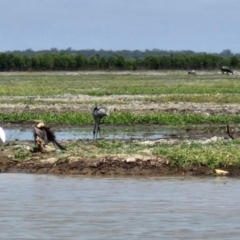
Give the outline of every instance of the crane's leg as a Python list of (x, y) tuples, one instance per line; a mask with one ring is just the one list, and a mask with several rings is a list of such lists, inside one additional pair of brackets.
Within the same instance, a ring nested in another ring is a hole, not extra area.
[(97, 120), (95, 119), (94, 127), (93, 132), (93, 140), (97, 139), (96, 138), (97, 132), (96, 134), (97, 124)]
[(37, 136), (34, 132), (33, 135), (33, 136), (35, 147), (37, 146), (37, 142), (36, 141)]
[(98, 119), (97, 124), (97, 131), (96, 138), (97, 136), (98, 134), (100, 139), (100, 119)]

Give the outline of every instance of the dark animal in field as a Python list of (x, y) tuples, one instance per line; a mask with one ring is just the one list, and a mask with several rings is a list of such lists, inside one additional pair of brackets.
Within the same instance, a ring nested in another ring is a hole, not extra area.
[(230, 73), (233, 74), (233, 72), (230, 68), (226, 66), (222, 66), (221, 69), (223, 75), (225, 72), (228, 74)]
[(33, 130), (33, 134), (35, 143), (36, 146), (37, 142), (37, 140), (36, 142), (37, 137), (43, 140), (44, 144), (46, 145), (50, 142), (51, 142), (55, 145), (60, 149), (62, 150), (66, 150), (66, 148), (61, 145), (61, 144), (56, 141), (56, 137), (54, 133), (50, 130), (51, 129), (43, 124), (42, 122), (35, 126), (34, 126)]
[(195, 71), (193, 70), (191, 71), (189, 71), (188, 74), (197, 75)]
[(94, 119), (94, 124), (93, 135), (93, 139), (94, 141), (97, 137), (98, 132), (100, 135), (100, 127), (101, 119), (104, 117), (109, 116), (109, 112), (108, 108), (104, 107), (95, 107), (92, 112), (92, 115)]

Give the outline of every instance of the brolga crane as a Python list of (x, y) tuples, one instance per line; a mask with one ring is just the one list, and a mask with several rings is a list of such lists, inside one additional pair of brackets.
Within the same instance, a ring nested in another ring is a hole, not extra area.
[(41, 122), (33, 128), (33, 133), (35, 144), (35, 146), (37, 142), (36, 141), (37, 137), (38, 137), (43, 140), (45, 145), (49, 144), (47, 143), (50, 142), (51, 142), (60, 149), (62, 150), (66, 150), (66, 148), (61, 145), (61, 144), (57, 142), (55, 134), (51, 131), (49, 127), (45, 126), (44, 123)]
[(94, 119), (94, 123), (93, 136), (93, 140), (97, 139), (97, 135), (99, 134), (100, 136), (100, 127), (101, 119), (104, 117), (109, 116), (109, 111), (107, 107), (95, 107), (92, 112), (92, 115)]

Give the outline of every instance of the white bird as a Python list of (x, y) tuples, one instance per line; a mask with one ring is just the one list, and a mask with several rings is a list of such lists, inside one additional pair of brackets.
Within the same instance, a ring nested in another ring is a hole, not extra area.
[(110, 114), (108, 108), (104, 107), (95, 107), (92, 112), (92, 115), (94, 119), (94, 124), (93, 135), (93, 139), (94, 141), (97, 137), (98, 132), (100, 135), (100, 127), (101, 119), (106, 116), (110, 116), (108, 115)]
[(5, 143), (6, 139), (6, 136), (4, 131), (0, 126), (0, 137), (3, 143)]

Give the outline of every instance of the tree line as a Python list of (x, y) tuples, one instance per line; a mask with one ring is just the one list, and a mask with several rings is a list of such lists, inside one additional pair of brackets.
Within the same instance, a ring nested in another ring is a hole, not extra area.
[(9, 53), (0, 53), (0, 71), (57, 71), (64, 70), (72, 71), (81, 70), (188, 70), (192, 69), (197, 70), (206, 70), (219, 69), (224, 65), (234, 68), (239, 68), (240, 66), (239, 56), (235, 55), (232, 55), (228, 57), (224, 57), (214, 54), (188, 54), (168, 55), (156, 56), (158, 55), (153, 55), (142, 58), (127, 58), (122, 55), (114, 55), (107, 57), (101, 56), (97, 54), (91, 57), (81, 54), (53, 53), (43, 53), (35, 55), (24, 55)]
[[(99, 50), (91, 49), (75, 50), (70, 47), (66, 49), (62, 49), (52, 48), (48, 50), (36, 50), (28, 49), (20, 51), (20, 50), (8, 51), (4, 52), (10, 54), (10, 53), (20, 55), (32, 56), (42, 54), (53, 53), (58, 54), (62, 53), (63, 54), (73, 54), (84, 55), (88, 57), (88, 58), (93, 57), (97, 55), (101, 57), (107, 57), (107, 58), (111, 56), (121, 55), (125, 57), (126, 58), (132, 58), (134, 59), (145, 58), (149, 56), (162, 56), (183, 55), (205, 54), (208, 54), (205, 52), (195, 52), (191, 50), (183, 50), (179, 51), (169, 50), (151, 49), (153, 50), (147, 49), (143, 51), (139, 50), (105, 50), (101, 49)], [(226, 49), (219, 53), (214, 53), (214, 55), (216, 55), (224, 57), (229, 57), (235, 55), (239, 57), (240, 53), (233, 54), (231, 50), (230, 49)]]

